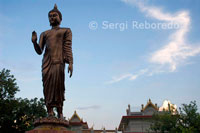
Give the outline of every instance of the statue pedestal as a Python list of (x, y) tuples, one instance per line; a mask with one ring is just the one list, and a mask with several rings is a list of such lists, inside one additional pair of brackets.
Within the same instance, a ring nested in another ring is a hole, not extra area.
[(71, 132), (68, 128), (69, 126), (69, 122), (66, 120), (54, 117), (47, 117), (45, 118), (41, 118), (36, 120), (34, 123), (35, 128), (33, 130), (27, 131), (25, 132), (28, 133), (76, 133), (72, 131)]

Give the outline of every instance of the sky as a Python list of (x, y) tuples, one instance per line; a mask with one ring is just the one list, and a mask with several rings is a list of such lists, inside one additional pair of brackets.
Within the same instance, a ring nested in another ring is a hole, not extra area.
[(149, 99), (154, 103), (161, 107), (164, 100), (169, 100), (179, 108), (184, 103), (188, 104), (196, 99), (199, 111), (200, 109), (200, 69), (200, 41), (199, 37), (200, 31), (200, 0), (169, 0), (165, 1), (153, 0), (99, 0), (95, 1), (89, 0), (81, 1), (83, 0), (28, 0), (0, 0), (0, 71), (4, 68), (9, 69), (15, 77), (20, 90), (16, 95), (16, 97), (28, 98), (43, 97), (43, 92), (41, 71), (42, 55), (37, 55), (33, 47), (31, 40), (32, 31), (36, 31), (39, 36), (42, 32), (51, 28), (48, 21), (48, 13), (56, 3), (63, 16), (61, 27), (67, 27), (71, 28), (73, 36), (72, 41), (72, 47), (74, 59), (74, 70), (72, 78), (69, 78), (69, 73), (65, 72), (66, 77), (65, 84), (66, 88), (65, 95), (66, 100), (64, 103), (64, 116), (69, 119), (76, 109), (78, 114), (83, 120), (88, 122), (90, 128), (92, 126), (96, 129), (114, 129), (119, 126), (120, 121), (123, 115), (126, 115), (126, 110), (129, 103), (131, 106), (131, 111), (140, 111), (142, 104), (146, 104)]

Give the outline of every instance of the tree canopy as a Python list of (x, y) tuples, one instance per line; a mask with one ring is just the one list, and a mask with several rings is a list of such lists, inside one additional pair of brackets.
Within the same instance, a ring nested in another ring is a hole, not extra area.
[(1, 93), (0, 98), (0, 100), (7, 100), (5, 99), (9, 100), (13, 99), (15, 95), (19, 89), (17, 85), (16, 80), (13, 75), (10, 74), (10, 70), (3, 69), (0, 73), (0, 95)]
[(192, 101), (188, 104), (182, 104), (182, 106), (183, 107), (179, 108), (179, 113), (175, 114), (169, 111), (166, 111), (160, 114), (155, 114), (153, 117), (153, 124), (152, 124), (150, 129), (153, 131), (158, 132), (163, 132), (161, 133), (168, 132), (175, 132), (180, 133), (178, 132), (185, 133), (199, 133), (200, 131), (200, 115), (195, 101)]
[(19, 88), (17, 85), (16, 80), (13, 75), (10, 74), (10, 70), (3, 69), (0, 73), (0, 122), (0, 132), (13, 132), (11, 133), (24, 132), (33, 129), (33, 124), (34, 120), (40, 117), (44, 117), (47, 116), (46, 110), (45, 107), (44, 99), (40, 99), (36, 98), (30, 100), (26, 98), (25, 99), (21, 98), (16, 98), (15, 95), (19, 90)]

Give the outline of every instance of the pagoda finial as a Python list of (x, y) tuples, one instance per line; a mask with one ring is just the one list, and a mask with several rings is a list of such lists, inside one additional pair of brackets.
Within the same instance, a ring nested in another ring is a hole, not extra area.
[(168, 104), (168, 111), (171, 112), (171, 109), (169, 101)]
[(144, 104), (141, 104), (142, 110), (144, 109)]

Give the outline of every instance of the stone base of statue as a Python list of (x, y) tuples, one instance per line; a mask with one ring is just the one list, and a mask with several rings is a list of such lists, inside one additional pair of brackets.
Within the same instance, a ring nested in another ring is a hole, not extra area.
[(34, 124), (35, 128), (33, 130), (27, 131), (25, 132), (28, 133), (76, 133), (72, 131), (71, 132), (68, 128), (69, 126), (69, 122), (66, 120), (60, 118), (52, 117), (44, 117), (46, 118), (42, 118), (35, 120)]

